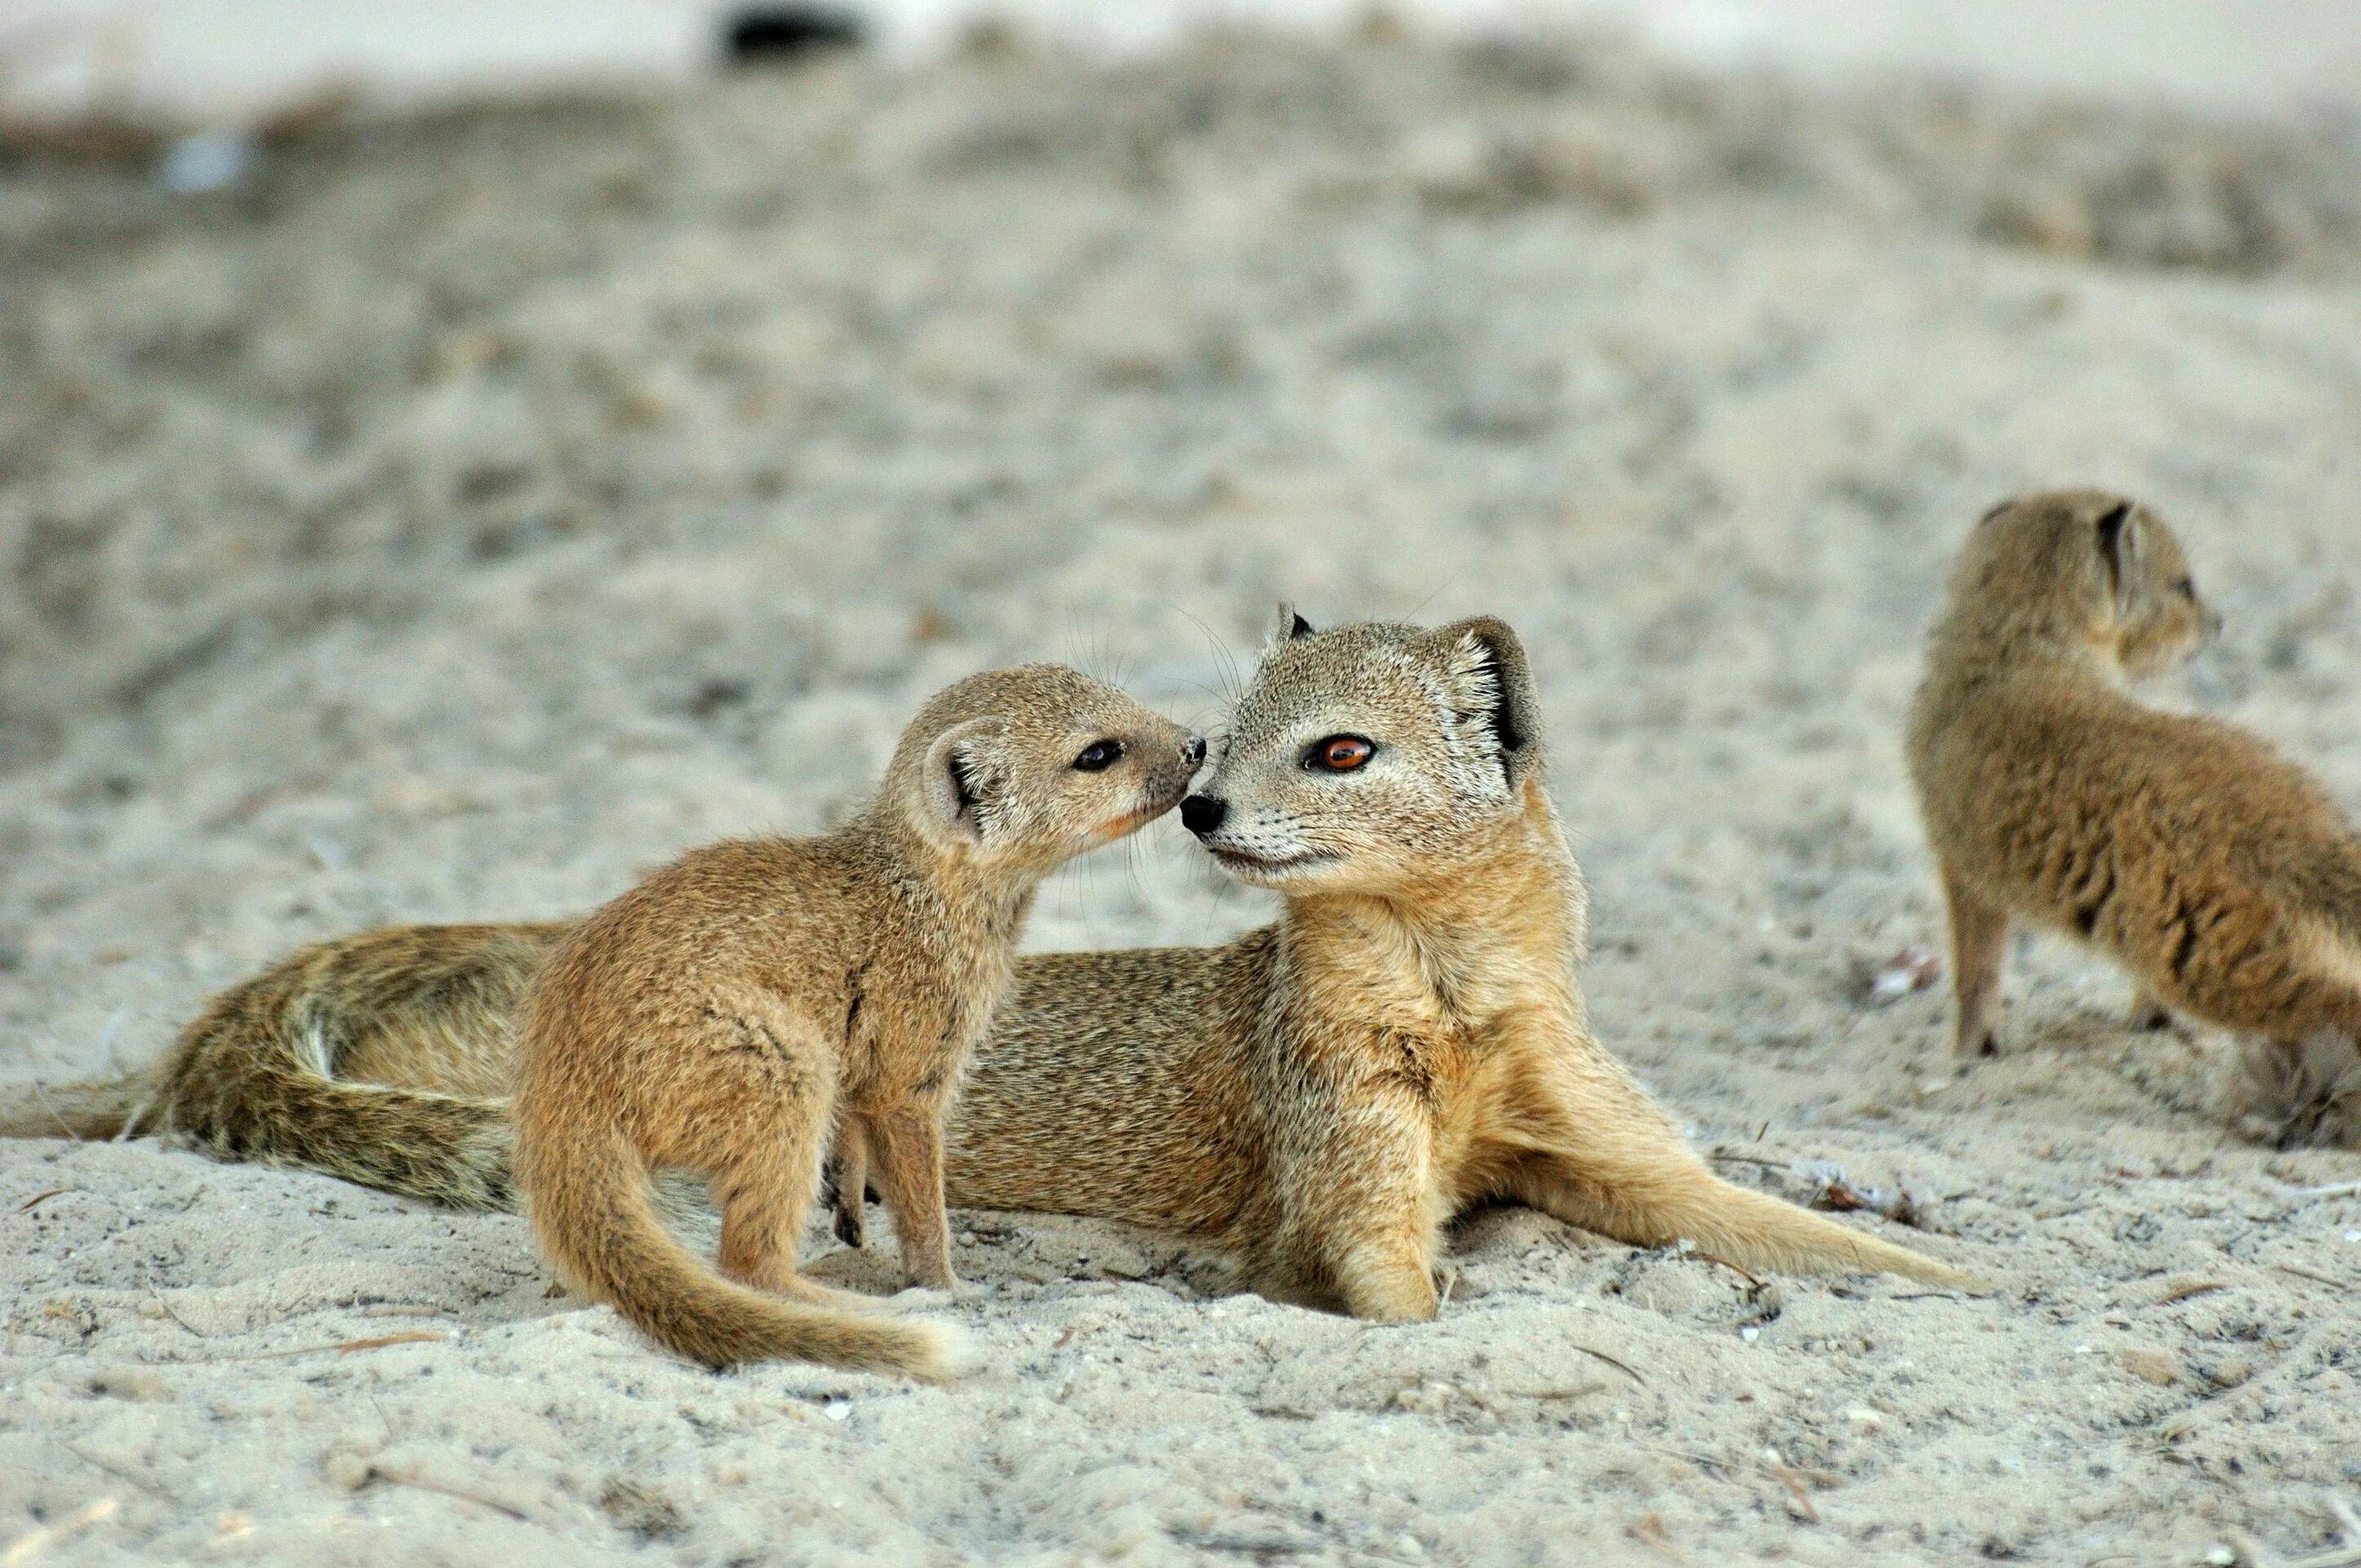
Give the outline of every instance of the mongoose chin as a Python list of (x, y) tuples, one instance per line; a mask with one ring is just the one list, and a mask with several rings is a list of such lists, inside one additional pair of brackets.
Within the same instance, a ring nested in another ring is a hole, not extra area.
[[(515, 1172), (542, 1248), (561, 1276), (679, 1353), (717, 1365), (781, 1356), (940, 1378), (952, 1367), (939, 1331), (846, 1310), (851, 1299), (801, 1278), (795, 1254), (831, 1128), (840, 1124), (872, 1151), (911, 1280), (942, 1289), (953, 1285), (944, 1216), (939, 1125), (967, 1055), (1006, 989), (1014, 944), (1039, 879), (1061, 861), (1172, 808), (1203, 756), (1203, 743), (1113, 689), (1057, 665), (1030, 665), (967, 678), (930, 700), (904, 735), (873, 803), (843, 826), (814, 839), (730, 841), (689, 852), (558, 938), (525, 993), (515, 1095)], [(718, 1278), (658, 1223), (649, 1179), (663, 1168), (706, 1178), (723, 1213)]]
[(2153, 1028), (2177, 1011), (2251, 1037), (2256, 1100), (2248, 1128), (2280, 1142), (2351, 1142), (2361, 1128), (2361, 838), (2317, 784), (2256, 739), (2216, 720), (2155, 710), (2134, 699), (2127, 685), (2179, 663), (2218, 630), (2171, 529), (2141, 504), (2103, 491), (2077, 490), (2027, 496), (1995, 508), (1976, 524), (1952, 572), (1949, 602), (1929, 635), (1927, 675), (1914, 700), (1907, 760), (1947, 898), (1954, 960), (1957, 1052), (1971, 1058), (1996, 1052), (2004, 951), (2012, 922), (2022, 919), (2083, 942), (2123, 964), (2138, 984), (2134, 1020)]

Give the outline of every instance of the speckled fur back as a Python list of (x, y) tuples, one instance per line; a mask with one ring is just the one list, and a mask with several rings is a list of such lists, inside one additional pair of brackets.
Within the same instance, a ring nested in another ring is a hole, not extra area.
[[(1913, 706), (1908, 761), (1949, 903), (1959, 1005), (1956, 1046), (1966, 1056), (1995, 1050), (2000, 972), (2010, 920), (2019, 917), (2092, 945), (2125, 964), (2143, 987), (2142, 1016), (2160, 1004), (2258, 1038), (2281, 1058), (2256, 1073), (2257, 1082), (2314, 1082), (2323, 1047), (2351, 1055), (2361, 1041), (2361, 839), (2314, 781), (2253, 738), (2220, 722), (2144, 707), (2125, 687), (2185, 658), (2215, 629), (2172, 531), (2145, 507), (2103, 491), (2070, 491), (2026, 498), (1996, 509), (1975, 526), (1953, 574), (1949, 604), (1928, 637), (1928, 673)], [(2279, 1136), (2350, 1141), (2353, 1119), (2289, 1102)]]

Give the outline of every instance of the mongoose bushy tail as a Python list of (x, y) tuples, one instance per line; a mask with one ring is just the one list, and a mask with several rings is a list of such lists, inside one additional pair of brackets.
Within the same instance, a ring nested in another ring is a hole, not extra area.
[(551, 1266), (574, 1288), (613, 1308), (649, 1336), (686, 1357), (718, 1367), (782, 1357), (943, 1382), (957, 1374), (958, 1337), (937, 1325), (786, 1300), (727, 1282), (666, 1233), (650, 1196), (647, 1171), (622, 1135), (610, 1126), (588, 1121), (566, 1127), (535, 1146), (533, 1158), (544, 1163), (527, 1177), (536, 1230)]
[(61, 1136), (77, 1140), (110, 1140), (156, 1129), (155, 1118), (146, 1113), (154, 1097), (153, 1078), (144, 1074), (68, 1085), (40, 1086), (9, 1093), (0, 1103), (0, 1138), (50, 1138)]
[(459, 1210), (511, 1210), (517, 1203), (510, 1163), (514, 1123), (506, 1092), (513, 1073), (518, 1011), (528, 982), (571, 923), (390, 927), (309, 947), (214, 999), (150, 1074), (116, 1082), (39, 1090), (0, 1110), (0, 1129), (55, 1133), (44, 1100), (66, 1113), (77, 1136), (115, 1136), (123, 1130), (160, 1132), (219, 1157), (310, 1168)]

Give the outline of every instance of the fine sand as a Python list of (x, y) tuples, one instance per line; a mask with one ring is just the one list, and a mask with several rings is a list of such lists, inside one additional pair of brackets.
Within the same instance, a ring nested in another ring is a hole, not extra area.
[[(2001, 1279), (1983, 1299), (1881, 1281), (1752, 1281), (1697, 1256), (1632, 1252), (1513, 1209), (1464, 1225), (1440, 1321), (1379, 1329), (1227, 1292), (1219, 1269), (1160, 1239), (1067, 1218), (960, 1215), (956, 1319), (988, 1352), (989, 1370), (948, 1390), (788, 1365), (708, 1376), (554, 1290), (519, 1220), (446, 1215), (335, 1182), (131, 1145), (0, 1144), (0, 1559), (8, 1563), (1436, 1563), (2185, 1564), (2317, 1549), (2361, 1490), (2361, 1156), (2268, 1149), (2233, 1132), (2233, 1043), (2203, 1032), (2127, 1033), (2123, 981), (2059, 943), (2019, 948), (2002, 1060), (1955, 1069), (1940, 987), (1872, 1001), (1877, 970), (1942, 928), (1897, 750), (1920, 630), (1968, 520), (2023, 488), (2079, 481), (2128, 488), (2179, 522), (2229, 637), (2165, 696), (2252, 725), (2361, 802), (2361, 146), (2333, 124), (2232, 126), (1949, 93), (1686, 78), (1605, 45), (1445, 46), (1378, 33), (1323, 46), (1241, 36), (1110, 69), (1000, 44), (920, 70), (848, 60), (641, 100), (563, 104), (282, 134), (239, 190), (172, 198), (97, 141), (0, 153), (0, 1088), (149, 1058), (207, 993), (302, 941), (385, 921), (544, 916), (588, 907), (692, 841), (825, 823), (857, 797), (923, 694), (982, 665), (1063, 656), (1208, 726), (1282, 595), (1317, 620), (1499, 612), (1527, 640), (1550, 720), (1554, 786), (1595, 890), (1594, 1019), (1732, 1177), (1804, 1201), (1831, 1179), (1914, 1198), (1917, 1225), (1853, 1217)], [(1053, 884), (1031, 928), (1037, 948), (1213, 940), (1267, 916), (1166, 823)], [(820, 1256), (822, 1276), (883, 1290), (890, 1255)]]

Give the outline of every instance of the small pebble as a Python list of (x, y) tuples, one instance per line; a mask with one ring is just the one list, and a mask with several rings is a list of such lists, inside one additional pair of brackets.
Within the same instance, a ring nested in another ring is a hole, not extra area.
[(822, 1412), (827, 1419), (840, 1421), (848, 1419), (851, 1409), (850, 1401), (842, 1399), (831, 1399), (823, 1406)]
[(1749, 1325), (1741, 1328), (1739, 1332), (1742, 1342), (1752, 1343), (1760, 1338), (1761, 1330), (1758, 1326)]
[(349, 1451), (340, 1451), (328, 1455), (323, 1465), (324, 1478), (330, 1486), (344, 1492), (357, 1492), (368, 1485), (375, 1475), (369, 1461)]

